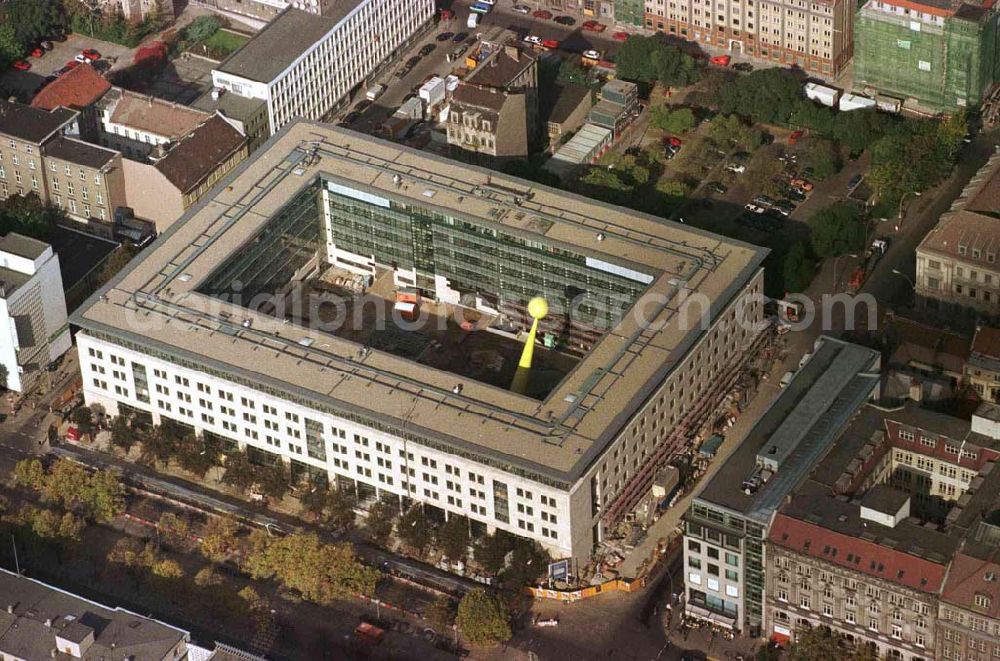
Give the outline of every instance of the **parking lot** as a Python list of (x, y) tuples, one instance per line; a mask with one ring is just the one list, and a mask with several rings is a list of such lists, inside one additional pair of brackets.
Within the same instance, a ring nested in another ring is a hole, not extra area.
[(64, 67), (85, 49), (93, 49), (99, 52), (103, 58), (96, 64), (97, 68), (104, 70), (118, 69), (131, 64), (134, 53), (134, 49), (76, 34), (69, 34), (64, 42), (53, 41), (53, 49), (40, 58), (29, 57), (25, 58), (31, 65), (31, 69), (27, 71), (10, 70), (0, 74), (0, 89), (7, 95), (13, 95), (25, 102), (29, 102), (46, 77)]
[[(533, 35), (542, 40), (557, 40), (560, 47), (553, 52), (562, 57), (572, 57), (591, 49), (597, 50), (605, 57), (614, 55), (622, 43), (613, 39), (614, 27), (608, 25), (602, 33), (583, 30), (583, 22), (594, 19), (561, 13), (551, 9), (552, 19), (537, 18), (530, 13), (521, 15), (513, 10), (515, 3), (510, 0), (499, 0), (493, 11), (481, 18), (475, 30), (467, 28), (470, 2), (456, 2), (451, 6), (455, 14), (454, 19), (440, 22), (389, 63), (378, 82), (385, 85), (387, 89), (374, 104), (365, 104), (363, 92), (341, 116), (341, 120), (361, 102), (362, 112), (348, 117), (347, 125), (369, 133), (396, 110), (408, 95), (414, 94), (421, 83), (431, 75), (448, 75), (455, 69), (464, 67), (464, 57), (448, 63), (447, 56), (464, 45), (470, 47), (478, 40), (495, 39), (505, 31), (510, 30), (521, 36)], [(398, 76), (399, 70), (408, 70), (405, 76)], [(573, 20), (573, 25), (565, 24), (568, 19)], [(555, 22), (562, 16), (565, 23)]]

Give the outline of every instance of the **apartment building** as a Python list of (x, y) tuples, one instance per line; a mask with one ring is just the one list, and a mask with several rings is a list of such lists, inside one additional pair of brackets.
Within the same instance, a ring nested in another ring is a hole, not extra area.
[[(1000, 477), (994, 469), (1000, 453), (1000, 408), (984, 403), (968, 421), (909, 405), (891, 410), (867, 407), (777, 514), (770, 532), (766, 623), (765, 632), (783, 643), (804, 626), (827, 626), (859, 645), (868, 645), (879, 657), (915, 660), (954, 657), (955, 627), (971, 625), (964, 616), (948, 615), (951, 624), (940, 621), (939, 614), (950, 612), (947, 601), (975, 604), (974, 594), (956, 589), (969, 575), (960, 554), (975, 547), (986, 533), (999, 504)], [(938, 655), (937, 650), (952, 648), (952, 657)], [(980, 659), (977, 641), (971, 652)], [(966, 651), (961, 651), (958, 658), (968, 658)]]
[(645, 26), (685, 40), (693, 41), (711, 48), (785, 66), (797, 66), (815, 75), (830, 80), (840, 76), (852, 56), (854, 39), (854, 3), (844, 0), (645, 0)]
[(765, 576), (770, 560), (764, 548), (774, 514), (786, 497), (830, 448), (843, 428), (868, 399), (877, 399), (880, 393), (879, 354), (873, 350), (824, 336), (819, 339), (811, 358), (776, 399), (721, 468), (695, 498), (684, 518), (684, 576), (685, 614), (754, 636), (760, 636), (764, 620)]
[(12, 195), (36, 194), (44, 202), (59, 206), (72, 218), (84, 222), (93, 219), (108, 221), (113, 218), (114, 209), (125, 204), (125, 195), (121, 156), (116, 152), (87, 143), (70, 136), (78, 131), (78, 113), (62, 108), (49, 111), (0, 100), (0, 133), (3, 137), (0, 147), (0, 197), (6, 198)]
[(582, 85), (567, 84), (562, 86), (556, 86), (548, 92), (546, 108), (543, 112), (550, 151), (556, 151), (560, 145), (567, 141), (587, 120), (590, 109), (593, 104), (591, 91)]
[(205, 119), (188, 133), (166, 147), (158, 144), (144, 160), (126, 159), (124, 163), (125, 185), (130, 206), (138, 217), (154, 222), (158, 231), (162, 232), (198, 201), (216, 184), (249, 155), (249, 145), (246, 137), (222, 117), (215, 115)]
[(213, 71), (213, 85), (234, 95), (266, 101), (270, 135), (294, 118), (323, 119), (345, 103), (349, 95), (365, 82), (433, 17), (435, 6), (433, 0), (347, 0), (333, 4), (330, 12), (319, 16), (294, 8), (285, 10)]
[[(733, 387), (760, 339), (763, 249), (332, 126), (299, 121), (286, 127), (199, 206), (188, 210), (134, 266), (88, 300), (74, 315), (86, 401), (103, 404), (111, 414), (129, 413), (189, 426), (195, 433), (290, 463), (294, 475), (313, 474), (359, 494), (362, 504), (389, 497), (469, 518), (475, 531), (501, 530), (536, 540), (557, 557), (588, 558), (594, 545), (647, 493), (656, 472), (692, 441)], [(564, 339), (536, 349), (536, 365), (519, 387), (513, 379), (521, 346), (503, 333), (472, 329), (462, 342), (432, 329), (377, 325), (369, 319), (338, 326), (320, 311), (283, 313), (275, 296), (329, 273), (374, 283), (372, 292), (415, 287), (433, 316), (465, 311), (509, 324), (510, 334), (526, 327), (526, 301), (539, 294), (551, 302), (541, 333)], [(481, 345), (501, 356), (499, 367), (483, 366)], [(414, 349), (441, 344), (415, 361)]]
[(985, 324), (1000, 317), (1000, 266), (996, 260), (1000, 249), (1000, 228), (994, 216), (1000, 204), (1000, 154), (994, 154), (967, 185), (962, 194), (917, 247), (915, 290), (919, 305), (932, 312), (937, 312), (959, 323), (981, 319)]
[(97, 8), (107, 15), (120, 15), (130, 22), (139, 22), (145, 20), (159, 19), (168, 22), (175, 18), (174, 4), (172, 0), (96, 0), (95, 5), (89, 5)]
[(79, 138), (89, 142), (99, 142), (99, 122), (98, 102), (113, 86), (89, 64), (80, 64), (47, 85), (33, 97), (30, 106), (51, 112), (61, 107), (78, 112)]
[(75, 659), (86, 661), (101, 661), (111, 659), (127, 659), (131, 661), (170, 661), (202, 659), (206, 661), (264, 661), (259, 657), (218, 642), (213, 649), (204, 649), (192, 643), (188, 632), (166, 623), (117, 607), (107, 606), (76, 595), (66, 590), (0, 568), (0, 658), (6, 660)]
[(1000, 565), (997, 561), (997, 549), (1000, 544), (1000, 521), (995, 518), (979, 522), (971, 534), (964, 542), (961, 550), (953, 559), (940, 597), (938, 618), (939, 630), (936, 659), (966, 661), (988, 661), (1000, 657), (1000, 587), (997, 582), (1000, 577)]
[(14, 233), (10, 233), (0, 239), (0, 328), (4, 329), (0, 341), (0, 362), (6, 373), (6, 388), (16, 392), (24, 392), (31, 389), (47, 366), (72, 347), (58, 258), (48, 244)]
[(978, 326), (973, 337), (970, 353), (964, 367), (964, 377), (980, 397), (989, 402), (1000, 403), (1000, 329), (984, 326)]
[(480, 51), (490, 52), (455, 89), (450, 96), (446, 127), (447, 141), (453, 147), (457, 156), (466, 158), (513, 159), (525, 159), (539, 131), (538, 90), (538, 66), (535, 54), (513, 45), (481, 44)]
[(947, 112), (979, 106), (1000, 79), (1000, 55), (997, 51), (997, 13), (993, 2), (882, 0), (866, 0), (858, 12), (854, 72), (854, 87), (904, 98), (915, 104), (915, 109), (931, 113)]
[(99, 114), (99, 141), (101, 145), (119, 151), (129, 159), (142, 160), (148, 158), (155, 148), (169, 146), (187, 136), (208, 119), (211, 115), (186, 106), (169, 102), (152, 96), (139, 94), (120, 88), (111, 88), (100, 100), (97, 105)]

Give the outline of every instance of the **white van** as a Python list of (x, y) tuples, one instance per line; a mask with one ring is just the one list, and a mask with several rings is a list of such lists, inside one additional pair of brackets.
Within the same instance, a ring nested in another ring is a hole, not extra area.
[(386, 89), (384, 85), (380, 84), (377, 84), (372, 87), (368, 89), (365, 96), (368, 101), (375, 101)]
[(467, 28), (472, 29), (477, 28), (479, 19), (479, 15), (475, 13), (470, 13), (467, 22)]

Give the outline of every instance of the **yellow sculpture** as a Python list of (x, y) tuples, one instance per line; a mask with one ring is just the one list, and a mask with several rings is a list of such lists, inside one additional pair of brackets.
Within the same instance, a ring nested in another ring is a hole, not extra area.
[(523, 351), (518, 364), (518, 368), (530, 368), (532, 364), (533, 353), (539, 321), (548, 314), (548, 305), (546, 300), (541, 297), (535, 297), (530, 300), (527, 307), (528, 312), (533, 320)]

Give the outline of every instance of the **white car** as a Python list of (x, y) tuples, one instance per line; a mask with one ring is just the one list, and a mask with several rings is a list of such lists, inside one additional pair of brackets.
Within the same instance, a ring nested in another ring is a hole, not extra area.
[(531, 8), (525, 5), (513, 5), (513, 12), (521, 14), (527, 14), (531, 12)]
[(592, 49), (586, 50), (582, 53), (582, 57), (586, 59), (600, 60), (602, 55), (599, 51)]
[(739, 163), (731, 163), (726, 166), (727, 170), (736, 174), (743, 174), (746, 170), (746, 165)]
[(763, 214), (766, 210), (765, 208), (756, 204), (752, 203), (745, 204), (745, 210), (754, 213), (759, 214)]
[(90, 64), (91, 62), (87, 57), (82, 54), (77, 54), (74, 59), (76, 62), (86, 64)]
[(539, 37), (534, 35), (526, 35), (523, 40), (525, 43), (529, 43), (535, 45), (541, 45), (543, 40)]

